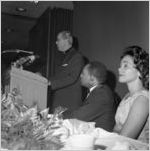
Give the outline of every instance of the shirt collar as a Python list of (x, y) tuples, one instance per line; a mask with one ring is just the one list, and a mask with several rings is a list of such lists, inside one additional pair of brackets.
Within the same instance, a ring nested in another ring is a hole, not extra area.
[(89, 92), (91, 92), (98, 86), (96, 85), (92, 87), (89, 89)]
[(73, 46), (69, 47), (65, 52), (64, 50), (64, 54), (68, 54), (70, 51), (71, 53), (72, 47)]

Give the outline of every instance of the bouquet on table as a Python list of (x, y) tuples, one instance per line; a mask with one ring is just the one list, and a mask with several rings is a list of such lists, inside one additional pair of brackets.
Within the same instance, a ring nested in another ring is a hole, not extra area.
[(62, 127), (63, 120), (62, 117), (62, 113), (67, 109), (65, 108), (59, 107), (55, 109), (54, 114), (48, 114), (49, 110), (48, 108), (41, 111), (39, 110), (37, 105), (32, 105), (34, 106), (29, 107), (24, 104), (22, 99), (18, 92), (15, 90), (11, 93), (5, 94), (2, 96), (1, 105), (1, 144), (2, 148), (14, 150), (20, 149), (23, 150), (23, 149), (30, 150), (32, 149), (37, 150), (41, 149), (46, 150), (56, 150), (60, 149), (63, 145), (60, 139), (60, 135), (53, 135), (53, 134), (58, 128)]

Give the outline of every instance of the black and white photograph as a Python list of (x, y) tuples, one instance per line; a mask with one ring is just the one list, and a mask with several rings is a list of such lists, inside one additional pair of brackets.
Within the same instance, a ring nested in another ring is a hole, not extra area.
[(41, 1), (34, 0), (20, 1), (10, 1), (0, 0), (1, 8), (1, 150), (149, 150), (149, 1)]

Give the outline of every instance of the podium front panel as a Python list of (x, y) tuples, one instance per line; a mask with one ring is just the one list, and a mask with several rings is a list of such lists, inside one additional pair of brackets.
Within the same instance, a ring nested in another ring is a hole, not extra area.
[(47, 82), (48, 84), (47, 79), (37, 74), (24, 70), (12, 67), (10, 75), (11, 75), (10, 86), (10, 91), (11, 91), (15, 88), (17, 88), (21, 94), (24, 104), (31, 106), (35, 103), (37, 104), (40, 109), (45, 109), (47, 106), (47, 86), (48, 88)]

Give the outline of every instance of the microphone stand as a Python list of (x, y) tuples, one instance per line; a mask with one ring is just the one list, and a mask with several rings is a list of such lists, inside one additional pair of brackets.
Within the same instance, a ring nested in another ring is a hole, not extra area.
[(22, 50), (18, 49), (14, 49), (16, 50), (6, 50), (2, 51), (2, 54), (12, 52), (20, 53), (21, 52), (29, 54), (33, 54), (35, 52)]
[[(29, 54), (32, 55), (35, 53), (31, 51), (27, 51), (18, 49), (8, 49), (10, 50), (6, 50), (2, 51), (2, 54), (13, 53), (17, 53), (18, 54), (22, 52), (23, 53)], [(23, 69), (23, 64), (18, 64), (18, 61), (17, 63), (18, 60), (16, 62), (12, 62), (11, 65), (17, 68)], [(23, 57), (21, 58), (25, 58), (27, 57)]]

